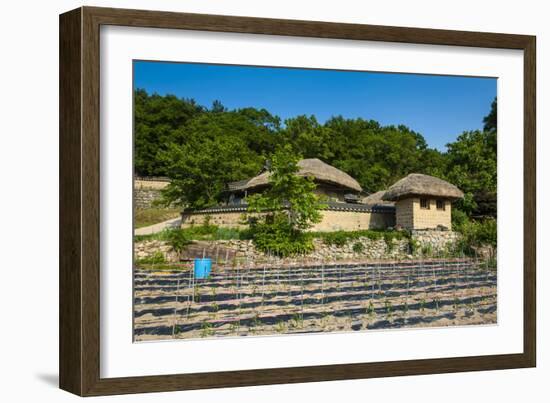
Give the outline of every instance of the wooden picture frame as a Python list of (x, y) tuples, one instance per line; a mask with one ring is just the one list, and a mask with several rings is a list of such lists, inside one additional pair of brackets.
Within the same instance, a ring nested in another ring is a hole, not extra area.
[[(534, 36), (348, 24), (134, 10), (83, 7), (60, 15), (60, 304), (60, 388), (79, 395), (85, 396), (289, 383), (487, 370), (533, 367), (536, 362), (536, 213), (535, 82), (536, 41)], [(507, 49), (516, 49), (524, 51), (524, 260), (523, 353), (497, 355), (283, 368), (116, 378), (100, 378), (99, 256), (100, 240), (99, 102), (100, 80), (100, 29), (102, 25), (160, 28), (342, 39)]]

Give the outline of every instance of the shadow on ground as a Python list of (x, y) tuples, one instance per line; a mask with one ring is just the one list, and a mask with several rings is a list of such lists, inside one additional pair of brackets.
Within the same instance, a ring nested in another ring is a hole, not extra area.
[(56, 373), (38, 373), (40, 374), (35, 374), (35, 377), (44, 383), (50, 386), (57, 388), (59, 387), (59, 375)]

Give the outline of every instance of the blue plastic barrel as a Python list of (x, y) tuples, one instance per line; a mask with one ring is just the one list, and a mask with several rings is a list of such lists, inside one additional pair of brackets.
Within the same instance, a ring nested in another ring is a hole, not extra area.
[(196, 279), (204, 279), (209, 277), (211, 270), (211, 268), (212, 262), (210, 258), (196, 258), (194, 261), (194, 275)]

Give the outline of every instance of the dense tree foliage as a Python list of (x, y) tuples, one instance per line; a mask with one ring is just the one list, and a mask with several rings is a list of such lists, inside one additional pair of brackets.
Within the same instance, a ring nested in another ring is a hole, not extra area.
[(459, 187), (465, 194), (464, 200), (458, 203), (458, 207), (469, 215), (477, 217), (496, 217), (497, 211), (496, 201), (497, 183), (497, 103), (496, 98), (492, 103), (490, 113), (483, 119), (484, 131), (467, 131), (458, 136), (456, 141), (447, 145), (448, 149), (445, 155), (445, 169), (442, 176)]
[(488, 115), (483, 119), (484, 127), (484, 131), (496, 131), (497, 129), (497, 101), (495, 97), (491, 105), (491, 109)]
[(465, 132), (458, 137), (457, 141), (448, 145), (446, 178), (460, 188), (465, 194), (464, 200), (460, 202), (460, 207), (470, 215), (489, 215), (496, 216), (496, 196), (497, 174), (496, 147), (496, 131), (472, 131)]
[(288, 145), (293, 153), (308, 158), (318, 158), (346, 172), (358, 180), (367, 194), (386, 188), (399, 179), (413, 172), (429, 174), (448, 180), (460, 187), (467, 196), (457, 207), (471, 216), (496, 216), (496, 125), (497, 103), (495, 99), (488, 114), (483, 121), (484, 129), (479, 131), (465, 131), (443, 152), (428, 147), (423, 136), (404, 126), (382, 126), (378, 122), (359, 118), (353, 119), (336, 116), (321, 124), (314, 116), (296, 116), (283, 122), (264, 109), (249, 108), (229, 110), (218, 100), (209, 108), (198, 105), (194, 100), (177, 98), (171, 95), (161, 96), (138, 89), (135, 94), (135, 174), (147, 176), (161, 175), (170, 177), (172, 182), (165, 192), (166, 200), (186, 207), (199, 208), (212, 205), (221, 200), (226, 182), (248, 178), (258, 173), (267, 159), (279, 145)]
[(156, 94), (150, 95), (145, 91), (138, 89), (134, 96), (134, 106), (135, 144), (134, 169), (137, 174), (143, 176), (159, 176), (168, 175), (164, 166), (159, 160), (159, 152), (164, 151), (175, 140), (175, 131), (186, 125), (191, 119), (204, 112), (204, 108), (198, 105), (192, 100), (180, 99), (172, 95), (160, 96)]
[(262, 167), (269, 151), (273, 149), (273, 136), (270, 132), (270, 128), (264, 125), (265, 116), (257, 116), (246, 111), (234, 112), (205, 112), (172, 132), (172, 140), (158, 151), (156, 161), (161, 169), (173, 180), (164, 193), (168, 201), (195, 208), (205, 207), (216, 203), (227, 183), (257, 174)]

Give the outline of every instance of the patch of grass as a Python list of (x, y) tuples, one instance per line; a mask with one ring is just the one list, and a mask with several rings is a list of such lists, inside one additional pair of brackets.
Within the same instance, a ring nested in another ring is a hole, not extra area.
[(494, 257), (493, 257), (489, 259), (487, 263), (487, 268), (492, 270), (496, 270), (497, 268), (497, 259)]
[(225, 228), (217, 227), (216, 231), (211, 235), (217, 240), (226, 240), (237, 239), (244, 240), (251, 239), (251, 235), (249, 231), (235, 228)]
[(420, 245), (419, 242), (411, 237), (408, 241), (408, 246), (409, 252), (412, 256), (413, 255), (417, 254), (420, 249)]
[(200, 336), (203, 338), (211, 336), (214, 334), (213, 326), (212, 324), (205, 321), (203, 321), (201, 325), (201, 329)]
[(141, 269), (155, 271), (155, 272), (160, 271), (177, 271), (179, 270), (183, 271), (187, 271), (188, 269), (189, 268), (182, 265), (176, 265), (168, 263), (155, 264), (145, 263), (140, 263), (136, 262), (136, 265)]
[(179, 245), (184, 247), (186, 242), (190, 242), (194, 240), (220, 240), (239, 239), (244, 240), (251, 239), (250, 231), (236, 228), (222, 228), (215, 225), (202, 225), (200, 226), (194, 226), (182, 229), (164, 229), (164, 230), (154, 234), (140, 235), (135, 235), (133, 239), (137, 242), (147, 240), (156, 240), (172, 242), (174, 241)]
[(159, 251), (156, 251), (151, 255), (147, 257), (141, 258), (136, 260), (136, 264), (147, 264), (151, 265), (167, 263), (165, 257), (163, 253)]
[(170, 219), (179, 217), (181, 213), (181, 209), (177, 208), (150, 208), (148, 209), (136, 209), (134, 213), (134, 222), (135, 228), (139, 228), (148, 226), (162, 222)]
[(322, 234), (318, 237), (322, 238), (323, 242), (328, 245), (344, 246), (348, 241), (350, 239), (354, 239), (344, 231), (338, 231), (336, 232), (332, 232), (324, 234)]
[[(398, 239), (397, 238), (394, 231), (390, 232), (384, 232), (384, 233), (383, 237), (386, 244), (389, 252), (392, 252), (394, 248), (394, 242), (393, 244), (394, 239)], [(402, 239), (402, 237), (399, 237), (399, 239)]]
[(423, 256), (427, 257), (431, 257), (433, 254), (433, 248), (431, 244), (426, 244), (421, 248), (421, 252)]
[(285, 323), (283, 321), (279, 320), (278, 320), (276, 325), (275, 327), (275, 331), (278, 333), (284, 333), (286, 329)]
[(238, 322), (232, 322), (229, 327), (229, 330), (231, 334), (235, 333), (240, 327), (240, 321)]
[(367, 308), (367, 315), (368, 313), (369, 317), (373, 317), (374, 316), (376, 312), (375, 311), (374, 305), (373, 305), (372, 301), (369, 301), (369, 304)]
[(303, 316), (302, 314), (297, 314), (297, 313), (293, 315), (290, 321), (290, 327), (293, 328), (302, 328), (303, 326), (304, 321)]
[(357, 231), (346, 231), (324, 232), (318, 232), (312, 233), (312, 236), (322, 239), (325, 244), (330, 245), (343, 246), (350, 241), (365, 237), (371, 240), (377, 240), (384, 239), (388, 245), (392, 245), (394, 239), (400, 240), (401, 239), (409, 238), (409, 233), (405, 231), (385, 230), (361, 230)]

